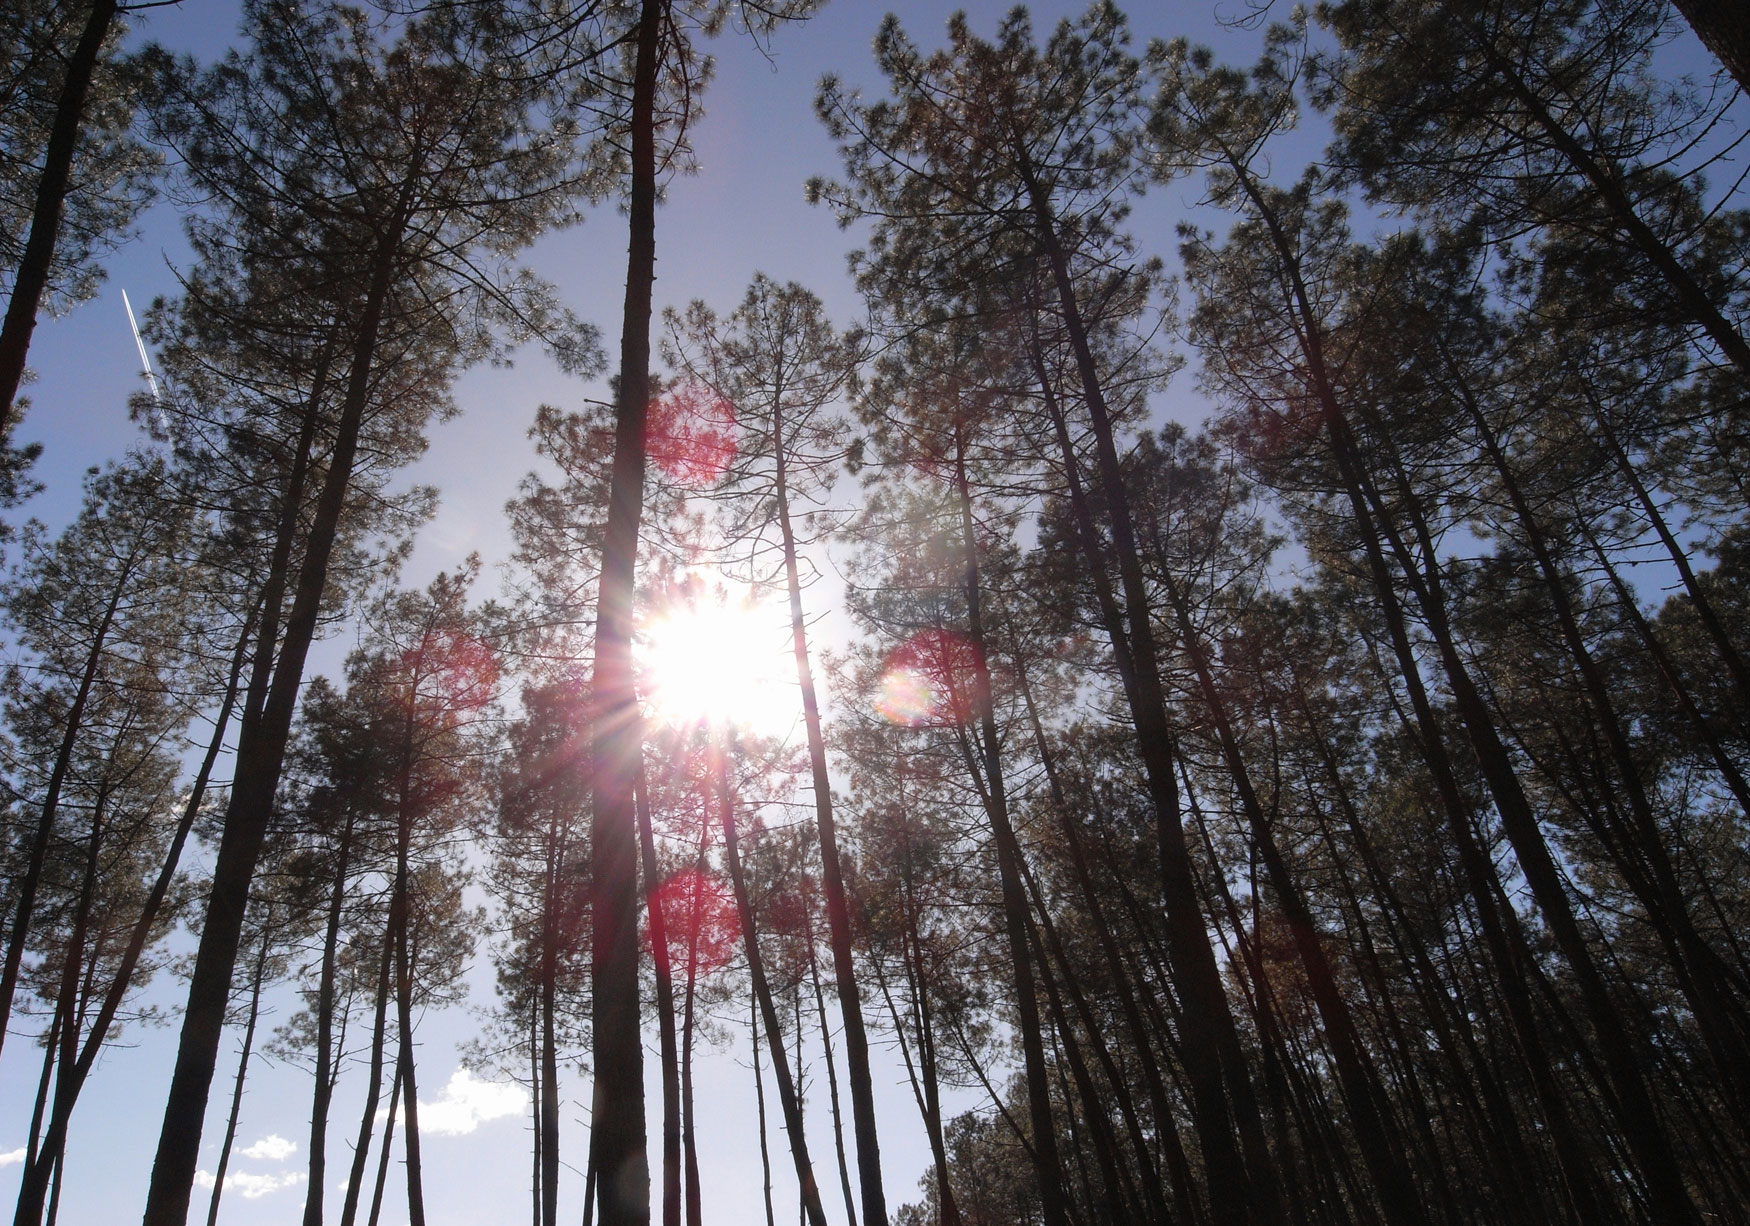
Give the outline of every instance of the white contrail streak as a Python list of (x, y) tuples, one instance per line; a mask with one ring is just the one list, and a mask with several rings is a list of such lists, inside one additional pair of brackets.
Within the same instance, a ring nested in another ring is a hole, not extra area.
[(122, 297), (144, 372), (156, 404), (161, 401), (159, 386), (149, 360), (148, 353), (125, 289), (122, 289)]

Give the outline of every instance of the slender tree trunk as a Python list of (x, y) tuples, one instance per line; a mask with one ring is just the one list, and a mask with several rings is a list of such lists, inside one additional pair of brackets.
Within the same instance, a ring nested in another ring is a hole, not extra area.
[(762, 1185), (766, 1222), (766, 1226), (775, 1226), (775, 1216), (772, 1195), (772, 1174), (766, 1122), (765, 1099), (759, 1052), (760, 1044), (759, 1002), (750, 1000), (750, 1034), (756, 1090), (756, 1111), (762, 1168)]
[(333, 1036), (338, 944), (352, 849), (353, 813), (349, 806), (339, 849), (324, 938), (323, 953), (317, 996), (317, 1058), (309, 1144), (308, 1183), (302, 1226), (321, 1226), (326, 1175), (326, 1137), (329, 1111), (337, 1072)]
[(692, 1066), (696, 994), (699, 965), (699, 945), (703, 921), (702, 898), (710, 822), (702, 812), (700, 820), (700, 840), (693, 866), (693, 876), (690, 883), (687, 971), (684, 993), (680, 1061), (681, 1125), (686, 1211), (686, 1226), (702, 1226), (702, 1191), (696, 1144)]
[(660, 33), (669, 13), (668, 0), (640, 0), (630, 121), (629, 247), (617, 398), (614, 452), (598, 596), (591, 717), (594, 744), (591, 903), (595, 1071), (590, 1163), (601, 1174), (597, 1184), (602, 1226), (648, 1226), (650, 1207), (638, 977), (639, 937), (634, 779), (641, 759), (641, 735), (631, 658), (635, 566), (645, 471), (645, 424), (649, 395), (650, 318), (655, 259), (656, 151), (656, 97), (661, 58)]
[(31, 223), (0, 332), (0, 447), (6, 443), (17, 420), (15, 404), (35, 323), (51, 270), (65, 203), (72, 181), (72, 169), (92, 78), (118, 8), (117, 0), (93, 0), (80, 37), (68, 59), (36, 189)]
[(399, 1105), (402, 1099), (402, 1085), (398, 1067), (392, 1075), (391, 1092), (366, 1226), (377, 1226), (385, 1194), (392, 1149), (392, 1143)]
[[(871, 959), (878, 986), (893, 1022), (896, 1037), (925, 1129), (932, 1156), (932, 1168), (938, 1203), (938, 1226), (960, 1226), (961, 1221), (951, 1187), (941, 1121), (939, 1090), (932, 1056), (924, 1036), (927, 1032), (927, 1005), (918, 995), (915, 977), (907, 973), (913, 993), (914, 1014), (918, 1036), (918, 1058), (915, 1065), (905, 1038), (904, 1025), (881, 967), (880, 959)], [(902, 947), (902, 962), (913, 956)]]
[(540, 1034), (540, 1008), (537, 1000), (536, 1008), (531, 1011), (529, 1037), (529, 1050), (533, 1128), (531, 1187), (531, 1226), (543, 1226), (544, 1178), (543, 1144), (544, 1138), (543, 1105), (547, 1096), (543, 1086)]
[(796, 547), (789, 505), (781, 404), (773, 404), (777, 520), (780, 528), (791, 622), (793, 652), (801, 693), (809, 754), (834, 974), (842, 1013), (864, 1226), (888, 1226), (866, 1034), (856, 976), (849, 907), (840, 860), (820, 712), (810, 661)]
[(857, 1226), (856, 1203), (852, 1188), (845, 1145), (838, 1081), (830, 1031), (819, 970), (812, 907), (808, 897), (807, 883), (805, 877), (803, 884), (805, 934), (810, 978), (822, 1040), (829, 1087), (829, 1100), (836, 1154), (849, 1226)]
[(1712, 641), (1732, 678), (1742, 713), (1750, 707), (1750, 669), (1709, 596), (1695, 575), (1687, 552), (1676, 538), (1654, 498), (1621, 444), (1604, 408), (1588, 387), (1585, 394), (1592, 409), (1592, 424), (1624, 479), (1629, 485), (1648, 523), (1654, 530), (1677, 571), (1696, 616)]
[[(58, 1007), (52, 1016), (50, 1030), (43, 1044), (43, 1059), (27, 1139), (25, 1165), (27, 1174), (36, 1163), (42, 1136), (42, 1126), (49, 1099), (49, 1093), (56, 1067), (56, 1059), (59, 1049), (59, 1036), (62, 1023), (62, 1012)], [(23, 1204), (25, 1194), (21, 1191), (19, 1204)]]
[[(376, 988), (376, 1001), (370, 1052), (365, 1103), (344, 1200), (340, 1226), (354, 1226), (368, 1164), (368, 1157), (376, 1127), (376, 1115), (380, 1098), (387, 1025), (387, 1013), (394, 953), (396, 947), (395, 920), (392, 913), (385, 932)], [(392, 1097), (400, 1083), (396, 1077)]]
[(222, 1143), (205, 1226), (216, 1226), (228, 1166), (236, 1136), (247, 1072), (252, 1052), (272, 933), (272, 903), (268, 903), (263, 917), (262, 937), (251, 983), (249, 1008), (225, 1134)]
[[(1165, 1207), (1158, 1181), (1153, 1179), (1146, 1149), (1137, 1154), (1143, 1166), (1143, 1181), (1149, 1185), (1149, 1211), (1143, 1215), (1139, 1195), (1126, 1165), (1121, 1161), (1118, 1141), (1103, 1096), (1098, 1092), (1063, 1004), (1059, 988), (1035, 924), (1028, 923), (1028, 935), (1052, 1022), (1054, 1062), (1060, 1081), (1066, 1123), (1074, 1128), (1076, 1114), (1068, 1087), (1062, 1085), (1065, 1062), (1080, 1100), (1104, 1187), (1104, 1196), (1097, 1202), (1122, 1213), (1126, 1220), (1166, 1223)], [(1073, 1133), (1071, 1139), (1078, 1163), (1084, 1157)], [(1043, 914), (1043, 899), (1034, 894), (1037, 907)], [(1083, 1168), (1084, 1188), (1088, 1182)]]
[(1280, 851), (1256, 791), (1201, 636), (1192, 619), (1186, 597), (1171, 576), (1162, 575), (1161, 581), (1217, 738), (1250, 832), (1288, 925), (1334, 1060), (1356, 1141), (1369, 1170), (1386, 1220), (1396, 1226), (1418, 1226), (1426, 1217), (1382, 1106), (1382, 1092), (1371, 1072), (1352, 1014), (1338, 987), (1335, 972), (1321, 942), (1310, 908)]
[(395, 968), (398, 1047), (396, 1082), (402, 1092), (404, 1104), (404, 1156), (410, 1226), (425, 1226), (423, 1180), (418, 1123), (417, 1081), (413, 1037), (412, 1002), (415, 972), (413, 962), (409, 856), (410, 820), (404, 817), (397, 852), (397, 865), (391, 909), (396, 914)]
[[(1095, 1092), (1080, 1051), (1082, 1043), (1071, 1030), (1069, 1016), (1060, 999), (1059, 983), (1068, 996), (1108, 1086), (1108, 1093), (1123, 1120), (1139, 1175), (1141, 1199), (1147, 1203), (1150, 1220), (1164, 1223), (1173, 1219), (1163, 1195), (1164, 1184), (1141, 1125), (1127, 1077), (1119, 1069), (1096, 1016), (1077, 977), (1072, 960), (1050, 915), (1035, 876), (1023, 861), (1021, 868), (1036, 919), (1033, 942), (1064, 1051), (1083, 1069), (1072, 1070), (1095, 1141), (1110, 1146), (1116, 1156), (1119, 1148), (1107, 1118), (1105, 1097)], [(1126, 1170), (1125, 1188), (1135, 1192)], [(1046, 956), (1047, 949), (1058, 970), (1054, 971)]]
[[(1741, 1005), (1734, 999), (1724, 963), (1695, 928), (1627, 736), (1604, 678), (1586, 643), (1560, 571), (1542, 529), (1491, 426), (1460, 375), (1459, 393), (1513, 508), (1545, 582), (1564, 641), (1578, 669), (1598, 728), (1602, 731), (1634, 820), (1630, 833), (1642, 865), (1620, 856), (1620, 869), (1665, 943), (1719, 1073), (1740, 1109), (1750, 1098), (1750, 1054), (1745, 1047), (1746, 1019)], [(1632, 468), (1629, 477), (1675, 558), (1683, 558)], [(1694, 578), (1684, 558), (1678, 565), (1695, 597)], [(1734, 674), (1748, 698), (1750, 689), (1740, 662)]]
[(994, 709), (982, 612), (982, 592), (970, 492), (965, 469), (963, 439), (958, 421), (955, 426), (955, 473), (964, 555), (963, 593), (966, 601), (974, 687), (971, 710), (978, 726), (983, 774), (981, 787), (996, 846), (1002, 903), (1024, 1059), (1044, 1226), (1067, 1226), (1067, 1209), (1053, 1121), (1032, 961), (1027, 944), (1028, 912), (1020, 874), (1022, 853), (1009, 816)]
[[(1328, 374), (1323, 355), (1323, 326), (1304, 283), (1296, 249), (1243, 159), (1224, 150), (1239, 184), (1266, 228), (1278, 256), (1314, 394), (1330, 440), (1333, 457), (1359, 524), (1376, 590), (1388, 607), (1388, 624), (1424, 728), (1434, 728), (1431, 710), (1423, 717), (1427, 696), (1416, 697), (1420, 678), (1396, 609), (1396, 595), (1382, 556), (1381, 538), (1389, 543), (1428, 623), (1470, 742), (1527, 881), (1581, 987), (1620, 1105), (1618, 1121), (1648, 1183), (1659, 1221), (1691, 1224), (1696, 1217), (1665, 1133), (1659, 1125), (1627, 1035), (1579, 929), (1555, 865), (1482, 698), (1456, 650), (1440, 595), (1414, 565), (1397, 533), (1373, 517), (1381, 501), (1366, 478), (1356, 441)], [(1479, 908), (1494, 906), (1487, 894), (1495, 885), (1492, 865), (1469, 868)], [(1471, 840), (1466, 817), (1453, 822), (1463, 857), (1480, 857), (1480, 850), (1464, 848)], [(1426, 527), (1417, 520), (1417, 533), (1432, 564)], [(1440, 784), (1456, 796), (1456, 783)], [(1569, 1184), (1577, 1195), (1583, 1179)], [(1435, 737), (1424, 735), (1425, 746), (1435, 744)]]
[(728, 749), (714, 733), (712, 755), (726, 859), (735, 896), (755, 1003), (764, 1021), (776, 1087), (807, 1220), (813, 1226), (827, 1226), (803, 1127), (801, 1107), (780, 1031), (777, 1014), (758, 943), (756, 923), (739, 852), (735, 806), (729, 774)]
[(1126, 606), (1121, 613), (1107, 580), (1103, 548), (1079, 477), (1078, 464), (1046, 373), (1035, 351), (1036, 374), (1054, 417), (1079, 538), (1101, 600), (1101, 611), (1136, 731), (1146, 784), (1156, 815), (1156, 838), (1166, 916), (1168, 955), (1182, 1004), (1181, 1027), (1192, 1116), (1204, 1162), (1212, 1218), (1218, 1226), (1275, 1226), (1285, 1220), (1281, 1194), (1263, 1142), (1262, 1124), (1194, 884), (1173, 760), (1177, 737), (1167, 713), (1148, 598), (1110, 420), (1097, 365), (1080, 314), (1066, 256), (1057, 240), (1055, 219), (1042, 192), (1030, 185), (1033, 206), (1074, 353), (1078, 375), (1094, 434), (1099, 474)]
[(314, 636), (371, 387), (375, 347), (394, 276), (413, 185), (409, 177), (378, 244), (326, 477), (314, 508), (285, 635), (259, 721), (247, 720), (239, 738), (236, 767), (190, 984), (180, 1040), (143, 1219), (144, 1226), (184, 1226), (193, 1183), (201, 1132), (238, 950), (244, 908), (271, 815), (309, 646)]
[(1025, 668), (1015, 662), (1016, 679), (1034, 732), (1036, 747), (1045, 772), (1053, 808), (1069, 854), (1073, 872), (1104, 957), (1108, 974), (1120, 1004), (1156, 1124), (1157, 1137), (1164, 1152), (1179, 1211), (1192, 1223), (1202, 1222), (1203, 1212), (1178, 1133), (1175, 1117), (1154, 1048), (1155, 1031), (1145, 1023), (1137, 1003), (1136, 990), (1093, 880), (1074, 817), (1064, 794), (1052, 754), (1028, 684)]
[[(659, 886), (661, 881), (644, 774), (640, 768), (635, 783), (635, 800), (640, 839), (655, 973), (663, 1102), (662, 1144), (663, 1182), (663, 1226), (680, 1226), (682, 1214), (682, 1175), (681, 1092), (669, 940)], [(553, 1162), (556, 1176), (557, 1156)]]

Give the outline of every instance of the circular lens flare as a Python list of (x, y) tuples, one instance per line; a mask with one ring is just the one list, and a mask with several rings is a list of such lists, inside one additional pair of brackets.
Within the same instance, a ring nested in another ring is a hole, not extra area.
[(907, 726), (942, 725), (967, 722), (973, 714), (972, 696), (978, 669), (978, 650), (967, 637), (946, 629), (919, 631), (889, 653), (872, 703), (879, 714), (890, 722)]

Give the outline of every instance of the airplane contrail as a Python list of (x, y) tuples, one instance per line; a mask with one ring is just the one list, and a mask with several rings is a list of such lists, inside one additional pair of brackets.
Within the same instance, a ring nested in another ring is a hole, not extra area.
[(155, 403), (161, 403), (159, 386), (149, 360), (149, 356), (138, 326), (136, 318), (125, 290), (123, 288), (122, 297), (144, 372), (148, 381)]

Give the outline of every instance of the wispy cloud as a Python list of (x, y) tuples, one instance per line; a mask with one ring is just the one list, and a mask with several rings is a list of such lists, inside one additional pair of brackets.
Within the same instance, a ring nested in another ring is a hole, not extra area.
[(0, 1154), (0, 1169), (22, 1163), (26, 1156), (26, 1150), (23, 1146), (12, 1151)]
[[(251, 1200), (259, 1199), (277, 1191), (303, 1183), (307, 1177), (304, 1172), (290, 1172), (282, 1175), (266, 1174), (255, 1174), (240, 1171), (226, 1174), (226, 1190)], [(214, 1173), (204, 1170), (196, 1170), (195, 1183), (202, 1188), (211, 1189), (217, 1184)]]
[(490, 1082), (477, 1077), (467, 1068), (459, 1066), (435, 1101), (421, 1101), (419, 1105), (419, 1125), (422, 1134), (455, 1136), (472, 1133), (483, 1123), (509, 1116), (518, 1115), (527, 1109), (530, 1099), (527, 1091), (516, 1083)]
[(262, 1160), (281, 1162), (297, 1151), (297, 1144), (275, 1134), (270, 1134), (247, 1147), (237, 1151), (239, 1156), (247, 1159)]

